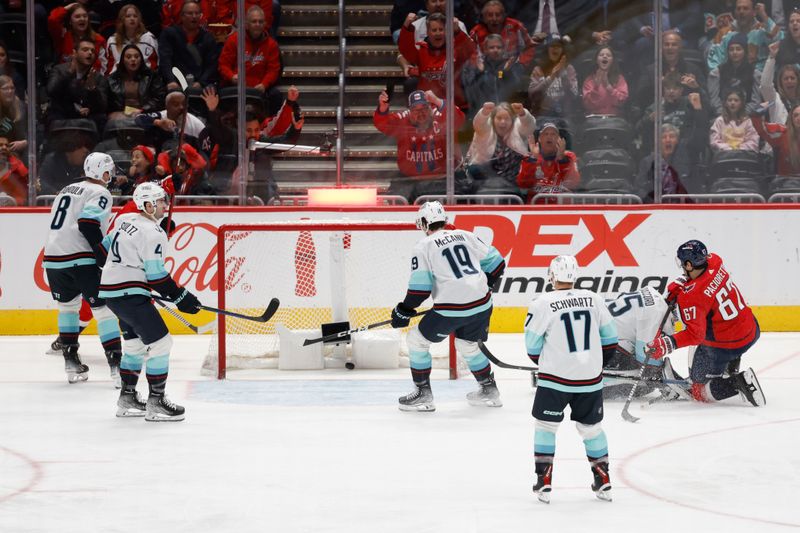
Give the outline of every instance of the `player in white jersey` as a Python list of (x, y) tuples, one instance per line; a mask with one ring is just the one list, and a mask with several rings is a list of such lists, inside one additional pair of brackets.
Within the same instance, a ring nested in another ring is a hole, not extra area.
[[(146, 421), (181, 421), (185, 416), (184, 408), (169, 401), (165, 395), (165, 391), (172, 340), (164, 321), (153, 304), (151, 294), (152, 288), (173, 301), (182, 312), (197, 313), (200, 309), (198, 299), (186, 289), (177, 285), (166, 270), (163, 258), (168, 246), (167, 236), (158, 221), (163, 217), (167, 204), (166, 193), (159, 185), (149, 182), (138, 185), (133, 196), (139, 212), (126, 214), (116, 218), (114, 230), (104, 238), (103, 245), (108, 252), (108, 259), (104, 268), (99, 292), (119, 319), (123, 337), (123, 354), (121, 364), (122, 388), (118, 402), (117, 417), (144, 416)], [(136, 387), (145, 358), (149, 395), (146, 405), (139, 397)]]
[(88, 380), (88, 367), (82, 363), (78, 354), (79, 320), (78, 314), (81, 304), (81, 295), (89, 304), (98, 322), (98, 331), (111, 371), (115, 386), (120, 387), (119, 367), (121, 355), (119, 329), (116, 318), (98, 295), (100, 280), (100, 267), (105, 261), (105, 254), (101, 242), (107, 228), (112, 205), (111, 195), (107, 187), (113, 176), (115, 166), (111, 157), (105, 153), (95, 152), (89, 154), (84, 163), (85, 178), (62, 189), (56, 197), (50, 213), (50, 226), (44, 250), (43, 266), (46, 270), (52, 296), (58, 307), (58, 325), (68, 382), (73, 383)]
[(416, 225), (427, 235), (414, 246), (409, 285), (405, 299), (396, 306), (392, 313), (392, 326), (396, 328), (406, 327), (420, 305), (430, 296), (433, 300), (433, 307), (408, 334), (407, 339), (411, 371), (415, 390), (399, 399), (399, 409), (406, 411), (435, 411), (430, 383), (431, 364), (430, 345), (443, 340), (454, 332), (456, 349), (465, 360), (480, 386), (479, 390), (466, 394), (470, 404), (497, 407), (502, 405), (489, 361), (481, 351), (476, 341), (486, 341), (492, 308), (492, 287), (505, 269), (505, 261), (493, 246), (487, 245), (471, 232), (445, 229), (447, 216), (440, 201), (425, 202), (418, 212)]
[(571, 415), (583, 440), (594, 478), (592, 489), (600, 500), (611, 501), (611, 488), (608, 470), (608, 448), (606, 436), (601, 426), (603, 417), (602, 372), (604, 361), (613, 356), (617, 343), (617, 333), (614, 321), (602, 298), (592, 291), (572, 288), (578, 273), (577, 260), (572, 256), (563, 255), (554, 258), (550, 265), (548, 275), (554, 290), (535, 299), (529, 307), (524, 329), (527, 354), (539, 366), (538, 381), (532, 412), (535, 419), (534, 451), (537, 480), (533, 490), (541, 501), (549, 504), (556, 432), (564, 416), (564, 407), (570, 405)]
[[(616, 371), (631, 378), (638, 378), (645, 360), (644, 347), (657, 336), (661, 324), (668, 309), (668, 305), (663, 296), (652, 287), (646, 286), (635, 292), (619, 294), (615, 299), (606, 299), (606, 305), (614, 321), (617, 330), (618, 344), (616, 352), (612, 358), (604, 364), (604, 369)], [(630, 391), (631, 384), (630, 380), (617, 380), (607, 377), (604, 381), (604, 398), (626, 397)], [(646, 371), (656, 375), (662, 375), (662, 366), (667, 366), (666, 374), (674, 374), (668, 357), (662, 360), (651, 360)], [(674, 334), (677, 316), (673, 311), (664, 323), (662, 330), (665, 334)], [(637, 388), (637, 396), (646, 395), (652, 391), (657, 382), (653, 381), (647, 381)], [(664, 397), (672, 400), (674, 395), (668, 395)]]

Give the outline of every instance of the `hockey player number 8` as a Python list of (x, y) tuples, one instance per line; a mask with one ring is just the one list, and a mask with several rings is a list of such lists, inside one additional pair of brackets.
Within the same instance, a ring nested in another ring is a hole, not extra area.
[[(733, 283), (730, 277), (726, 284), (717, 292), (716, 296), (719, 306), (719, 310), (723, 320), (730, 320), (738, 316), (739, 311), (745, 308), (742, 297), (737, 288)], [(733, 300), (735, 294), (736, 304)]]
[(448, 248), (442, 249), (442, 254), (447, 260), (456, 278), (462, 278), (464, 274), (470, 275), (478, 272), (473, 265), (469, 256), (469, 253), (464, 245), (457, 245), (453, 247), (452, 251)]

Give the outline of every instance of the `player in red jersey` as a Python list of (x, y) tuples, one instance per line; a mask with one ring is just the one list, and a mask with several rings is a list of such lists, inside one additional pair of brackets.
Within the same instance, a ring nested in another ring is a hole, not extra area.
[[(760, 335), (759, 324), (724, 265), (722, 259), (718, 255), (708, 253), (704, 244), (697, 240), (689, 240), (677, 249), (677, 260), (685, 275), (669, 285), (667, 302), (676, 302), (685, 329), (673, 335), (662, 335), (647, 345), (645, 352), (650, 358), (660, 359), (677, 348), (692, 346), (697, 347), (690, 361), (690, 388), (684, 394), (698, 401), (711, 402), (733, 397), (739, 393), (750, 403), (755, 406), (765, 405), (765, 398), (753, 370), (738, 371), (740, 357), (754, 345)], [(671, 379), (678, 378), (669, 364), (665, 364), (665, 377)]]

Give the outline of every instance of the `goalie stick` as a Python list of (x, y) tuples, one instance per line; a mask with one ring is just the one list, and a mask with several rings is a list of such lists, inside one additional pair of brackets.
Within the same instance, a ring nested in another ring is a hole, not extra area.
[[(503, 368), (527, 371), (537, 375), (539, 367), (517, 365), (504, 362), (495, 356), (482, 341), (477, 341), (481, 350), (488, 359), (498, 367)], [(640, 377), (622, 373), (611, 370), (603, 370), (602, 375), (605, 378), (612, 378), (622, 380), (639, 381)], [(673, 384), (686, 386), (690, 383), (686, 380), (665, 380), (658, 377), (649, 377), (645, 376), (643, 381), (658, 384)]]
[(169, 307), (160, 300), (156, 299), (156, 303), (163, 308), (176, 319), (197, 334), (203, 334), (207, 332), (212, 331), (216, 328), (216, 320), (213, 321), (201, 326), (196, 326), (191, 323), (176, 311)]
[[(627, 421), (633, 423), (637, 422), (639, 418), (632, 415), (629, 410), (631, 404), (636, 391), (641, 384), (645, 381), (645, 370), (650, 359), (651, 358), (646, 354), (644, 363), (639, 374), (639, 378), (632, 386), (622, 410), (621, 413), (622, 418)], [(661, 335), (665, 323), (675, 307), (675, 302), (669, 304), (666, 312), (659, 325), (654, 339)]]
[[(199, 308), (205, 310), (224, 315), (247, 320), (264, 323), (270, 320), (278, 310), (280, 302), (277, 298), (272, 298), (264, 312), (260, 315), (255, 316), (242, 314), (226, 310), (203, 305), (199, 305)], [(170, 300), (159, 296), (151, 295), (154, 300), (165, 302), (173, 302)]]
[[(334, 341), (340, 338), (346, 337), (352, 334), (369, 330), (391, 324), (392, 320), (391, 319), (363, 326), (345, 331), (343, 331), (312, 339), (304, 339), (303, 346), (324, 342)], [(429, 309), (415, 313), (411, 318), (422, 316), (431, 310)]]

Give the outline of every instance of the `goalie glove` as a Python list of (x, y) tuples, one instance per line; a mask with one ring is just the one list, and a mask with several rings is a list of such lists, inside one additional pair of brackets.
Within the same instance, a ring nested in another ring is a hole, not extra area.
[(411, 318), (415, 315), (415, 309), (407, 307), (401, 301), (393, 310), (391, 316), (391, 326), (394, 328), (403, 328), (408, 326)]
[(181, 312), (192, 314), (199, 313), (201, 304), (197, 297), (187, 289), (183, 288), (181, 292), (173, 299), (173, 302)]
[(689, 280), (684, 276), (680, 276), (675, 280), (668, 285), (666, 299), (667, 303), (672, 303), (677, 301), (678, 296), (684, 289), (686, 284)]
[(670, 353), (675, 350), (676, 347), (675, 342), (673, 337), (669, 335), (661, 335), (646, 345), (644, 351), (649, 358), (659, 360)]

